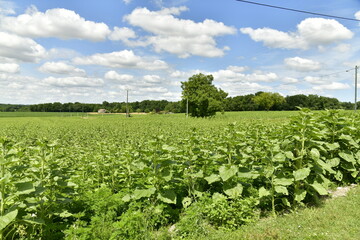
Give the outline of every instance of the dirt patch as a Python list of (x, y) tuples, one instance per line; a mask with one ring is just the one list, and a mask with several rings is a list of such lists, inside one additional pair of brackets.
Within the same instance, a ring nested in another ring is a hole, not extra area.
[(349, 191), (353, 188), (357, 186), (356, 184), (351, 184), (350, 186), (340, 187), (338, 187), (334, 190), (330, 190), (329, 193), (332, 198), (342, 197), (346, 196)]

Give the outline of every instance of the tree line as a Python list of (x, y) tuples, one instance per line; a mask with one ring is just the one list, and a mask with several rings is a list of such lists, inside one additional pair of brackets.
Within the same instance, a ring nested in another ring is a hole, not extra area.
[[(343, 109), (350, 110), (354, 108), (354, 104), (349, 102), (340, 102), (338, 99), (315, 95), (305, 95), (301, 94), (284, 97), (277, 93), (261, 92), (256, 92), (258, 93), (225, 98), (221, 111), (268, 111), (297, 110), (298, 107), (307, 108), (314, 110), (333, 109)], [(35, 104), (27, 106), (22, 106), (22, 108), (13, 108), (9, 105), (5, 108), (0, 107), (1, 111), (18, 111), (29, 110), (33, 112), (96, 112), (100, 109), (104, 109), (110, 113), (126, 113), (126, 102), (110, 102), (105, 101), (100, 104), (79, 103), (81, 102), (69, 103), (63, 103), (57, 102), (51, 103)], [(149, 100), (130, 102), (128, 105), (130, 112), (157, 112), (155, 113), (161, 112), (186, 113), (186, 99), (175, 102), (164, 100)], [(191, 105), (189, 107), (189, 113), (193, 109)], [(214, 111), (220, 111), (217, 106)]]
[(214, 115), (220, 111), (247, 111), (296, 110), (299, 108), (308, 108), (312, 110), (337, 109), (344, 109), (349, 110), (354, 108), (354, 104), (349, 102), (341, 102), (335, 98), (320, 96), (313, 94), (308, 95), (300, 94), (283, 97), (279, 93), (265, 92), (259, 92), (252, 94), (232, 97), (228, 97), (228, 93), (215, 87), (212, 83), (214, 79), (212, 75), (205, 75), (201, 73), (192, 76), (186, 81), (181, 83), (182, 93), (182, 100), (175, 102), (164, 100), (146, 100), (127, 103), (123, 102), (111, 102), (104, 101), (100, 104), (93, 104), (76, 102), (74, 103), (62, 103), (58, 102), (27, 105), (22, 105), (0, 104), (0, 111), (21, 111), (44, 112), (96, 112), (100, 109), (104, 109), (110, 113), (125, 113), (129, 107), (129, 112), (143, 112), (147, 113), (151, 112), (155, 113), (164, 112), (183, 113), (187, 112), (194, 117), (209, 117)]

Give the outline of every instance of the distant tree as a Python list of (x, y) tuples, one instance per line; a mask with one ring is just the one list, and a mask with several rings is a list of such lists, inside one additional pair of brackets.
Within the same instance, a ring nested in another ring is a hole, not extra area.
[(183, 104), (186, 104), (186, 101), (188, 101), (189, 107), (189, 112), (192, 117), (207, 117), (214, 116), (217, 111), (224, 111), (224, 101), (228, 94), (222, 90), (216, 88), (213, 84), (213, 75), (206, 75), (199, 73), (190, 77), (188, 81), (181, 83)]
[(265, 92), (261, 92), (260, 94), (256, 95), (253, 99), (254, 102), (259, 105), (260, 108), (264, 110), (268, 111), (274, 106), (279, 105), (285, 103), (285, 98), (281, 96), (281, 95), (277, 93)]

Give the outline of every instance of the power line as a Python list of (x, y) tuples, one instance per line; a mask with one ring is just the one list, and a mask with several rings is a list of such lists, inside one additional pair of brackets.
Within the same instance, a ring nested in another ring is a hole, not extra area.
[(263, 6), (273, 8), (290, 11), (302, 13), (314, 15), (326, 17), (335, 18), (344, 20), (355, 21), (360, 22), (360, 20), (359, 19), (351, 18), (344, 17), (331, 15), (319, 13), (307, 11), (295, 9), (278, 6), (271, 5), (267, 4), (259, 3), (250, 1), (242, 0), (235, 0), (241, 2), (246, 3)]
[[(336, 75), (342, 73), (348, 72), (353, 70), (356, 68), (351, 68), (351, 69), (335, 72), (323, 75), (316, 76), (314, 77), (321, 78), (328, 77), (334, 75)], [(298, 83), (309, 83), (309, 82), (305, 80), (301, 80), (297, 79), (299, 81), (295, 82), (288, 82), (282, 83), (278, 85), (272, 86), (274, 88), (280, 87), (286, 85), (292, 85)]]

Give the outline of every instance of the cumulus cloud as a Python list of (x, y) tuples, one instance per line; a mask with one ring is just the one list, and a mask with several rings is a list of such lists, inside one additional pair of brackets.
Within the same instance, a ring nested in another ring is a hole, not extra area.
[(120, 74), (115, 71), (107, 71), (109, 72), (105, 73), (104, 78), (109, 80), (113, 80), (121, 82), (129, 82), (133, 80), (134, 78), (134, 76), (127, 74)]
[(86, 76), (86, 74), (85, 70), (78, 68), (63, 62), (47, 62), (40, 66), (39, 69), (41, 72), (57, 74), (65, 75), (78, 76)]
[(288, 68), (296, 71), (303, 72), (317, 71), (321, 69), (321, 65), (320, 62), (315, 61), (308, 59), (298, 57), (294, 57), (292, 58), (288, 58), (284, 59), (284, 63)]
[(220, 70), (216, 72), (211, 73), (214, 77), (215, 81), (220, 82), (272, 82), (278, 79), (278, 77), (276, 73), (268, 72), (270, 73), (264, 73), (260, 71), (255, 72), (247, 74), (241, 72), (246, 70), (248, 68), (244, 67), (240, 67), (230, 66), (228, 68), (224, 70)]
[(259, 83), (249, 82), (240, 82), (235, 85), (232, 83), (224, 83), (220, 84), (221, 89), (229, 93), (230, 96), (237, 96), (241, 95), (252, 94), (259, 91), (271, 91), (274, 89), (273, 88), (269, 86), (261, 85)]
[(100, 41), (105, 40), (108, 35), (111, 32), (105, 23), (98, 23), (86, 20), (72, 10), (60, 8), (50, 9), (45, 12), (39, 12), (34, 6), (25, 13), (14, 17), (7, 16), (2, 18), (0, 22), (0, 29), (22, 36), (35, 38), (40, 37), (56, 37), (62, 39), (84, 39), (94, 41)]
[(339, 90), (348, 89), (351, 87), (347, 84), (336, 82), (332, 82), (327, 84), (315, 86), (312, 88), (315, 90)]
[(126, 42), (130, 39), (132, 38), (136, 38), (137, 37), (135, 32), (131, 29), (126, 27), (121, 28), (117, 27), (114, 27), (114, 29), (111, 33), (108, 38), (113, 41), (122, 41)]
[(15, 9), (14, 11), (15, 5), (15, 3), (8, 1), (3, 1), (1, 0), (0, 3), (0, 15), (8, 15), (15, 14)]
[(240, 31), (244, 34), (248, 34), (255, 42), (263, 42), (267, 46), (272, 48), (295, 49), (308, 49), (311, 47), (318, 47), (347, 40), (352, 38), (354, 34), (348, 29), (337, 21), (332, 19), (316, 18), (307, 18), (297, 25), (297, 32), (284, 32), (269, 28), (260, 28), (256, 29), (250, 28), (241, 28)]
[(300, 81), (299, 80), (295, 78), (290, 77), (286, 77), (282, 79), (282, 82), (290, 84), (292, 83), (296, 83)]
[(108, 67), (119, 68), (133, 68), (149, 70), (160, 70), (168, 68), (168, 64), (161, 60), (141, 57), (134, 54), (133, 50), (123, 50), (123, 51), (99, 54), (95, 54), (90, 56), (84, 57), (78, 57), (73, 59), (73, 63), (80, 65), (99, 65)]
[(155, 84), (161, 83), (162, 81), (160, 76), (156, 75), (146, 75), (142, 78), (144, 79), (146, 83)]
[(47, 85), (59, 87), (101, 87), (104, 85), (104, 81), (102, 79), (98, 78), (78, 77), (69, 77), (61, 78), (50, 77), (43, 79), (43, 83)]
[(224, 51), (230, 49), (227, 47), (219, 48), (214, 37), (236, 33), (236, 29), (232, 27), (227, 26), (221, 22), (207, 19), (202, 22), (196, 22), (175, 17), (188, 9), (185, 7), (175, 7), (173, 8), (164, 8), (159, 11), (151, 11), (146, 8), (138, 8), (124, 18), (127, 22), (133, 26), (139, 27), (154, 35), (146, 37), (145, 44), (152, 45), (157, 52), (165, 51), (179, 56), (180, 57), (185, 58), (194, 55), (206, 57), (219, 57), (224, 55)]
[(315, 84), (320, 85), (326, 84), (328, 81), (326, 79), (319, 77), (307, 76), (303, 79), (307, 82), (311, 84)]
[(13, 59), (17, 61), (28, 62), (36, 62), (42, 58), (46, 57), (46, 51), (41, 45), (37, 43), (33, 40), (29, 38), (22, 37), (12, 34), (4, 32), (0, 32), (0, 57), (8, 58)]
[(0, 63), (0, 72), (9, 73), (18, 73), (20, 70), (20, 66), (18, 64), (12, 63)]
[(355, 16), (356, 19), (360, 20), (360, 11), (359, 11), (357, 12), (356, 12), (354, 16)]

